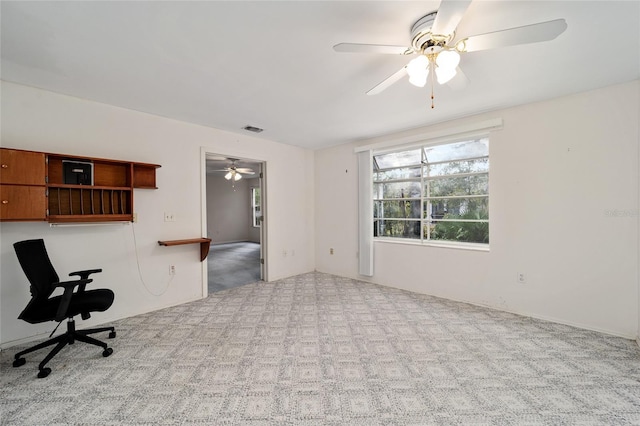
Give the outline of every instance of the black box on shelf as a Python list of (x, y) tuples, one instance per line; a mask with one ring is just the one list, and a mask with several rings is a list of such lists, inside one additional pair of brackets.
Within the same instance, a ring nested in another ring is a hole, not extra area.
[(63, 160), (63, 164), (64, 184), (87, 185), (93, 185), (93, 164), (88, 162), (83, 162)]

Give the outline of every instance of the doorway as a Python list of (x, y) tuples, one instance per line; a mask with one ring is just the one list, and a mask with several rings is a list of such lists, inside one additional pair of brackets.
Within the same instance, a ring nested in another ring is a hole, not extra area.
[(265, 256), (265, 235), (266, 223), (264, 214), (265, 206), (265, 165), (264, 161), (208, 152), (203, 149), (205, 172), (203, 198), (203, 229), (207, 237), (211, 239), (211, 247), (204, 266), (206, 281), (203, 285), (203, 291), (209, 294), (266, 279)]

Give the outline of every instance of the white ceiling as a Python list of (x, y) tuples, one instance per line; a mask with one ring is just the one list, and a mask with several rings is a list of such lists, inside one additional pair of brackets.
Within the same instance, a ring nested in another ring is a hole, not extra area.
[(410, 45), (409, 27), (422, 16), (437, 9), (440, 1), (339, 1), (81, 2), (1, 2), (1, 76), (4, 80), (243, 134), (242, 126), (251, 125), (266, 129), (258, 137), (313, 149), (338, 144), (438, 122), (483, 111), (541, 100), (640, 78), (640, 1), (492, 1), (474, 0), (457, 29), (458, 36), (474, 35), (564, 17), (569, 28), (554, 41), (465, 54), (460, 65), (470, 82), (465, 89), (456, 91), (447, 86), (436, 86), (435, 110), (429, 108), (429, 89), (412, 87), (405, 79), (375, 97), (364, 93), (408, 62), (403, 56), (335, 53), (331, 46), (341, 42)]

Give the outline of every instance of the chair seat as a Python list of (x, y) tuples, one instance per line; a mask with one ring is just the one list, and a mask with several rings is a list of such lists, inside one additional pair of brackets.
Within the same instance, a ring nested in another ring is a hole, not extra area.
[[(89, 290), (79, 294), (75, 292), (72, 298), (66, 314), (68, 318), (81, 314), (83, 312), (102, 312), (107, 310), (112, 304), (114, 300), (114, 292), (108, 289), (97, 289), (95, 290)], [(25, 321), (33, 324), (42, 322), (55, 320), (56, 315), (62, 296), (56, 296), (49, 299), (36, 307), (29, 306), (20, 314), (19, 318)]]

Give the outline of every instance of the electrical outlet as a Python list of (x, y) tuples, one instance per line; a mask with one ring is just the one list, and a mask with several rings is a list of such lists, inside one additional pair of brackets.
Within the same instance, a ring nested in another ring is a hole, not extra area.
[(526, 283), (526, 275), (524, 273), (520, 273), (520, 271), (517, 275), (517, 282), (522, 284), (525, 283)]
[(334, 250), (335, 249), (331, 248), (329, 250), (330, 255), (333, 255), (334, 254)]
[(175, 275), (176, 273), (176, 269), (175, 265), (170, 265), (169, 268), (169, 275)]
[(170, 212), (165, 212), (164, 215), (164, 221), (167, 222), (174, 222), (175, 220), (175, 214)]

